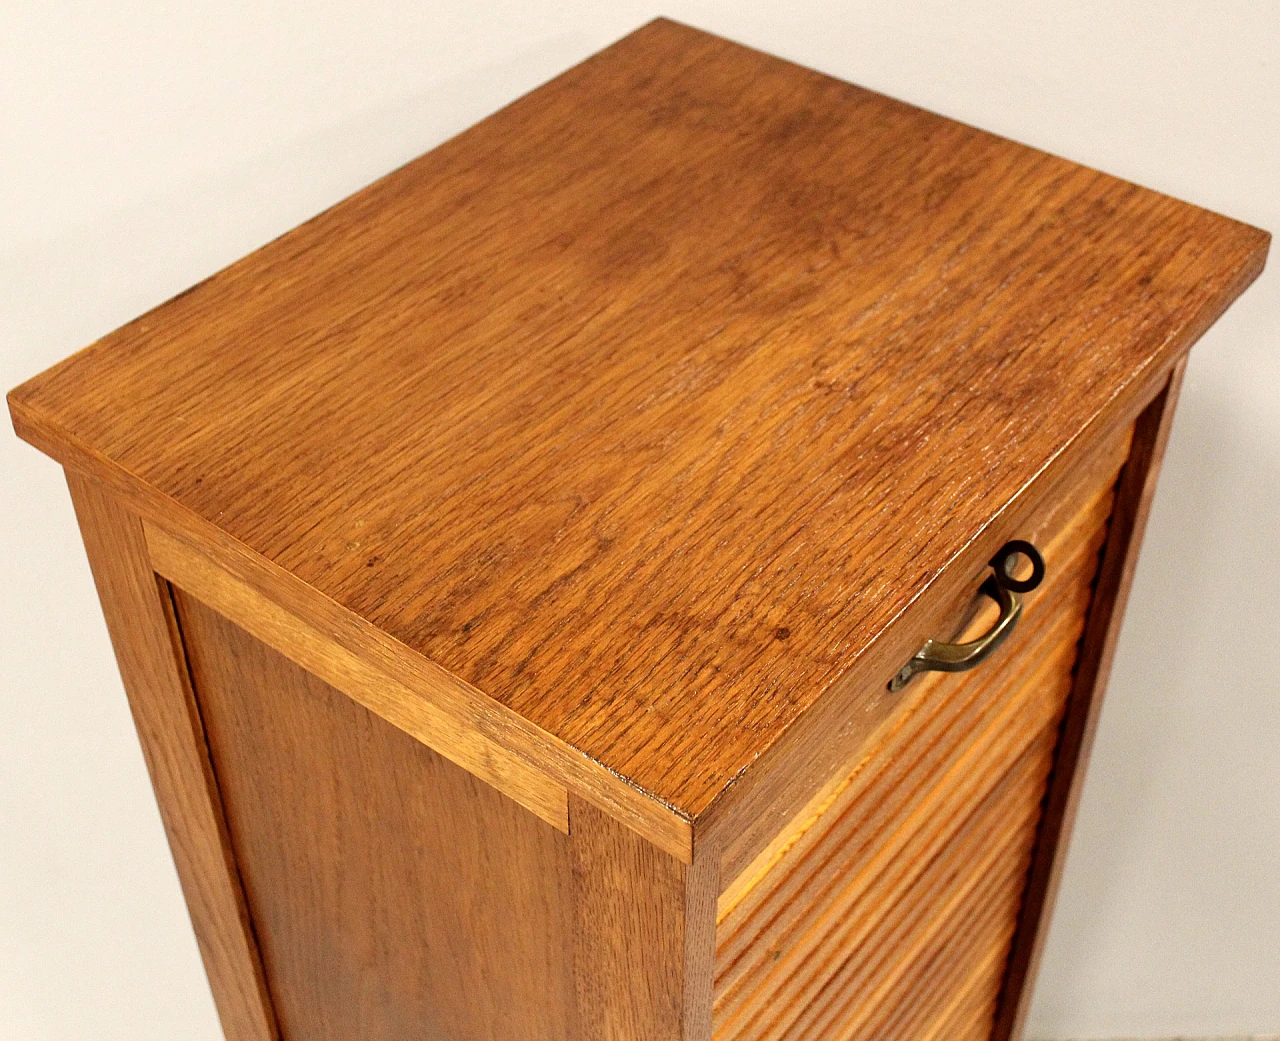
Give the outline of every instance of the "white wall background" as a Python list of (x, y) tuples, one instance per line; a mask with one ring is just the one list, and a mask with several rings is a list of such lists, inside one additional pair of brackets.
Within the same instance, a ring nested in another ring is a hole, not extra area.
[[(784, 2), (647, 4), (481, 0), (344, 2), (6, 0), (0, 7), (0, 387), (6, 389), (247, 252), (661, 12), (1280, 232), (1280, 7), (1273, 0), (1198, 2)], [(1280, 1033), (1280, 695), (1273, 649), (1280, 635), (1280, 261), (1194, 352), (1108, 699), (1032, 1019), (1031, 1036), (1054, 1038)], [(16, 1041), (216, 1039), (218, 1029), (58, 468), (7, 432), (0, 433), (0, 977), (0, 1037)]]

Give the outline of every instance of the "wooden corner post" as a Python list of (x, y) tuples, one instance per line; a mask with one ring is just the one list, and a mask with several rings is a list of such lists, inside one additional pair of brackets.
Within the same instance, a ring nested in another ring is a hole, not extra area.
[(575, 929), (574, 971), (577, 984), (580, 1037), (585, 1041), (710, 1041), (718, 861), (715, 851), (696, 851), (692, 865), (685, 865), (591, 804), (570, 795), (570, 839), (573, 850)]
[(1036, 974), (1060, 880), (1096, 727), (1144, 532), (1187, 360), (1185, 354), (1173, 368), (1168, 381), (1135, 422), (1129, 455), (1117, 480), (1114, 503), (1094, 592), (1079, 650), (1071, 692), (1061, 727), (1061, 731), (992, 1034), (992, 1041), (1021, 1041)]
[(228, 1041), (278, 1041), (279, 1034), (228, 833), (167, 583), (152, 572), (141, 521), (100, 483), (68, 469), (68, 483), (103, 612), (221, 1023)]

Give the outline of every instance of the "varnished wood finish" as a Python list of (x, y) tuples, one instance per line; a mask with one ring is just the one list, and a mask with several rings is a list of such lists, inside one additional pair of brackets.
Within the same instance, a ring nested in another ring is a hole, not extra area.
[(268, 977), (286, 1036), (302, 1038), (540, 1038), (627, 1041), (636, 1038), (703, 1040), (709, 1038), (717, 873), (714, 861), (687, 866), (585, 801), (574, 799), (572, 839), (566, 838), (463, 770), (455, 767), (186, 593), (173, 591), (229, 820), (231, 839), (260, 934)]
[[(719, 901), (715, 1011), (717, 1041), (792, 1041), (835, 1038), (915, 1041), (943, 1029), (962, 1007), (971, 1024), (984, 1017), (988, 1029), (1000, 988), (1064, 705), (1112, 504), (1112, 482), (1128, 448), (1126, 437), (1103, 455), (1092, 479), (1027, 531), (1043, 546), (1048, 569), (1045, 585), (1029, 596), (1025, 618), (996, 660), (966, 676), (931, 676), (915, 681), (849, 766), (835, 777), (724, 892)], [(974, 630), (990, 624), (987, 608), (969, 623)]]
[[(420, 656), (406, 653), (399, 643), (278, 568), (217, 534), (200, 544), (148, 522), (148, 540), (155, 569), (202, 598), (288, 656), (307, 656), (307, 664), (324, 670), (340, 687), (371, 705), (391, 721), (428, 742), (451, 747), (458, 760), (487, 759), (485, 741), (512, 754), (487, 764), (489, 779), (560, 826), (559, 797), (552, 787), (562, 785), (608, 812), (684, 863), (692, 861), (692, 826), (688, 820), (613, 773)], [(517, 765), (521, 760), (538, 765), (551, 784), (530, 783)], [(450, 734), (451, 718), (477, 735), (478, 749), (467, 749), (464, 734)], [(379, 685), (369, 671), (390, 678), (389, 685)], [(358, 663), (358, 676), (344, 670), (344, 665)], [(314, 631), (326, 644), (312, 647)]]
[[(720, 901), (733, 902), (733, 889), (742, 886), (773, 862), (779, 850), (789, 845), (797, 830), (814, 820), (815, 808), (826, 805), (834, 792), (844, 788), (858, 764), (866, 762), (883, 739), (886, 727), (903, 718), (909, 707), (933, 696), (930, 690), (938, 684), (965, 685), (982, 679), (1012, 657), (1007, 646), (991, 661), (991, 669), (983, 669), (964, 679), (928, 673), (913, 682), (906, 694), (886, 696), (879, 712), (867, 723), (861, 738), (851, 749), (846, 759), (827, 772), (825, 782), (790, 819), (772, 828), (770, 843), (758, 852), (749, 867), (738, 850), (725, 850), (720, 873), (725, 889)], [(1018, 529), (1022, 536), (1047, 549), (1055, 565), (1046, 578), (1050, 585), (1030, 595), (1029, 618), (1041, 619), (1051, 603), (1052, 590), (1062, 579), (1060, 568), (1063, 539), (1078, 542), (1086, 532), (1101, 524), (1106, 516), (1097, 514), (1109, 500), (1102, 494), (1126, 460), (1131, 445), (1127, 430), (1097, 451), (1089, 466), (1068, 489), (1048, 503), (1043, 512)], [(929, 632), (935, 636), (950, 636), (959, 617), (968, 631), (976, 631), (996, 616), (993, 604), (974, 592), (990, 569), (985, 568), (971, 576), (964, 600), (953, 608), (949, 622), (941, 622)], [(1023, 623), (1012, 647), (1027, 639), (1028, 625)]]
[(236, 865), (230, 851), (220, 795), (210, 767), (204, 729), (193, 695), (167, 587), (151, 571), (141, 521), (95, 480), (68, 471), (68, 483), (108, 629), (220, 1019), (228, 1041), (278, 1041), (278, 1031)]
[(1020, 1041), (1036, 972), (1064, 863), (1084, 776), (1139, 551), (1170, 430), (1185, 367), (1185, 359), (1176, 366), (1164, 390), (1139, 417), (1134, 430), (1132, 449), (1117, 486), (1115, 504), (1062, 731), (1008, 969), (991, 1041)]
[[(10, 393), (16, 431), (70, 467), (78, 515), (219, 1010), (232, 1041), (553, 1038), (568, 1041), (946, 1041), (1017, 1035), (1186, 350), (1262, 269), (1270, 237), (1238, 222), (662, 19)], [(1014, 536), (1045, 544), (1051, 574), (998, 656), (968, 677), (928, 677), (891, 696), (885, 682), (926, 638), (989, 621), (970, 607), (992, 553)]]
[(447, 699), (422, 697), (368, 660), (353, 653), (216, 566), (206, 554), (154, 527), (146, 527), (147, 546), (156, 572), (187, 591), (264, 643), (524, 806), (561, 831), (568, 833), (567, 790), (499, 744), (489, 739), (466, 718), (447, 713)]
[(630, 1041), (641, 1038), (657, 1041), (710, 1041), (715, 894), (719, 885), (714, 861), (702, 860), (685, 866), (590, 804), (570, 796), (570, 806), (575, 888), (576, 933), (574, 954), (583, 1041)]
[[(20, 433), (52, 454), (103, 476), (162, 527), (242, 558), (318, 611), (342, 612), (337, 629), (381, 640), (404, 669), (435, 667), (478, 715), (507, 711), (517, 756), (570, 771), (563, 783), (664, 836), (682, 836), (777, 743), (868, 657), (912, 609), (957, 595), (983, 542), (1044, 471), (1111, 427), (1261, 270), (1268, 236), (1226, 218), (682, 26), (660, 20), (12, 393), (9, 404)], [(843, 689), (834, 736), (860, 707)], [(654, 805), (648, 817), (629, 801), (635, 791)]]
[[(285, 658), (183, 592), (175, 597), (230, 829), (284, 1037), (301, 1041), (415, 1041), (570, 1041), (578, 1036), (572, 956), (581, 925), (573, 917), (574, 865), (568, 837)], [(681, 865), (615, 824), (655, 859)]]
[(887, 692), (885, 680), (928, 638), (944, 633), (973, 600), (974, 590), (989, 571), (987, 562), (998, 547), (1013, 537), (1041, 539), (1085, 503), (1081, 496), (1112, 478), (1128, 452), (1129, 427), (1124, 426), (1089, 447), (1083, 459), (1070, 457), (1074, 465), (1050, 467), (1015, 507), (1005, 512), (954, 561), (929, 595), (916, 603), (881, 637), (856, 668), (850, 670), (767, 754), (754, 770), (732, 786), (699, 822), (699, 843), (720, 849), (722, 880), (733, 880), (832, 779), (845, 776), (847, 763), (855, 759), (899, 701)]

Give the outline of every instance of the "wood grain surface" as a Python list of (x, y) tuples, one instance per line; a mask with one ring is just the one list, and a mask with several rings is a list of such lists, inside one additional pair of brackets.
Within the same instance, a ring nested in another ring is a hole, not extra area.
[(972, 607), (994, 551), (1011, 537), (1026, 538), (1043, 547), (1123, 465), (1129, 451), (1130, 426), (1124, 426), (1088, 446), (1089, 451), (1071, 466), (1059, 468), (1066, 455), (1036, 481), (1036, 486), (967, 547), (964, 555), (953, 562), (928, 594), (910, 607), (842, 680), (777, 742), (754, 768), (715, 803), (706, 818), (699, 820), (699, 844), (720, 848), (722, 881), (727, 884), (776, 840), (778, 834), (835, 780), (847, 776), (850, 764), (863, 757), (879, 726), (899, 708), (902, 700), (887, 690), (886, 680), (929, 638), (945, 638)]
[(149, 519), (256, 559), (518, 717), (557, 750), (565, 746), (647, 797), (676, 823), (697, 820), (851, 669), (1055, 460), (1098, 433), (1170, 366), (1262, 269), (1269, 236), (1241, 223), (666, 20), (656, 22), (11, 393), (16, 430), (49, 453), (112, 482)]
[(1087, 765), (1142, 540), (1171, 428), (1185, 367), (1185, 359), (1176, 366), (1166, 386), (1135, 423), (1131, 451), (1117, 484), (1114, 508), (1066, 711), (1013, 945), (991, 1039), (995, 1041), (1020, 1041), (1064, 863)]
[(589, 802), (572, 798), (572, 836), (543, 822), (464, 768), (460, 769), (185, 592), (172, 592), (227, 821), (227, 847), (238, 865), (284, 1037), (565, 1041), (710, 1041), (718, 863), (708, 859), (687, 866)]
[[(231, 835), (283, 1036), (288, 1039), (507, 1041), (571, 1041), (578, 1036), (573, 961), (575, 940), (573, 856), (567, 836), (258, 641), (195, 599), (177, 591), (175, 599)], [(646, 845), (652, 856), (681, 865)]]
[[(472, 770), (558, 827), (562, 825), (559, 785), (598, 806), (683, 863), (692, 863), (692, 822), (595, 762), (421, 656), (406, 652), (401, 644), (285, 572), (219, 538), (198, 542), (147, 523), (145, 527), (153, 567), (175, 584), (221, 612), (279, 652), (312, 669), (396, 725)], [(542, 779), (532, 777), (518, 765), (524, 760), (542, 772)]]
[(108, 629), (223, 1031), (229, 1041), (279, 1041), (279, 1032), (226, 823), (221, 796), (211, 766), (203, 724), (193, 692), (169, 589), (151, 570), (141, 521), (95, 480), (68, 471), (68, 483)]
[(568, 829), (567, 791), (540, 770), (519, 758), (503, 745), (487, 737), (474, 720), (447, 712), (448, 698), (415, 696), (415, 691), (376, 666), (376, 659), (357, 656), (298, 616), (290, 613), (213, 564), (206, 555), (159, 529), (144, 525), (150, 560), (156, 572), (265, 644), (492, 786), (565, 833)]
[[(847, 768), (837, 774), (720, 895), (717, 919), (715, 1034), (717, 1041), (917, 1040), (943, 1030), (990, 1029), (1005, 970), (1058, 733), (1112, 508), (1112, 487), (1129, 439), (1125, 437), (1104, 457), (1111, 461), (1069, 497), (1055, 502), (1032, 528), (1048, 565), (1044, 585), (1027, 596), (1026, 612), (1016, 631), (990, 662), (964, 676), (928, 675), (915, 681)], [(973, 633), (991, 625), (995, 608), (985, 607), (963, 623)]]
[(688, 866), (662, 852), (627, 827), (590, 804), (570, 796), (570, 840), (573, 852), (575, 936), (573, 954), (579, 1009), (582, 1041), (710, 1041), (717, 864), (705, 857)]

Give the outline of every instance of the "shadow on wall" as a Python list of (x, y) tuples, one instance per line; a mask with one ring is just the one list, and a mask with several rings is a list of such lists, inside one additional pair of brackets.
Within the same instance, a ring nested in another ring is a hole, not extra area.
[(1036, 998), (1030, 1037), (1110, 1037), (1124, 1031), (1155, 1038), (1192, 1027), (1202, 1036), (1219, 1036), (1227, 1030), (1274, 1029), (1274, 1012), (1257, 1004), (1257, 995), (1274, 992), (1275, 966), (1280, 963), (1280, 904), (1273, 866), (1280, 835), (1275, 793), (1280, 785), (1280, 683), (1272, 656), (1280, 641), (1280, 417), (1268, 394), (1241, 394), (1253, 378), (1248, 355), (1267, 339), (1270, 279), (1264, 279), (1250, 308), (1252, 343), (1217, 354), (1214, 336), (1192, 355), (1121, 638)]
[[(1163, 722), (1208, 707), (1220, 723), (1229, 712), (1246, 745), (1254, 707), (1274, 709), (1276, 675), (1264, 666), (1268, 646), (1276, 644), (1276, 603), (1280, 581), (1280, 444), (1270, 444), (1250, 431), (1231, 402), (1196, 386), (1182, 397), (1136, 582), (1110, 684), (1115, 696), (1107, 701), (1108, 746), (1123, 746), (1126, 767), (1108, 792), (1105, 818), (1095, 824), (1089, 839), (1121, 854), (1133, 843), (1134, 825), (1160, 809), (1152, 803), (1162, 778), (1161, 766), (1179, 755), (1176, 735)], [(1239, 757), (1238, 744), (1221, 754)]]

